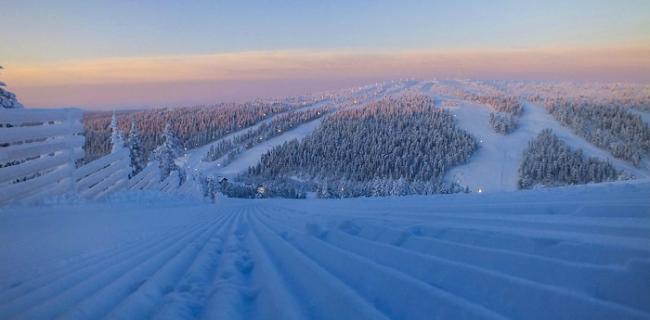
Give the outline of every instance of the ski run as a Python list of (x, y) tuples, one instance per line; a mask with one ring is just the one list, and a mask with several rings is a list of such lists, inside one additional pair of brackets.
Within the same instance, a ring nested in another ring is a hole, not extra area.
[(638, 181), (490, 194), (422, 196), (328, 200), (310, 199), (304, 200), (274, 199), (246, 200), (219, 198), (217, 205), (150, 192), (132, 192), (112, 195), (98, 202), (69, 198), (45, 201), (37, 205), (17, 205), (0, 208), (0, 319), (13, 319), (650, 319), (650, 183)]

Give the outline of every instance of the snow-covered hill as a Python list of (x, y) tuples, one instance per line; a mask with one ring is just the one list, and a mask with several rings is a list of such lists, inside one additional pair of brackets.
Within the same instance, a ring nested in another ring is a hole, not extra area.
[(489, 193), (517, 190), (518, 171), (522, 158), (522, 153), (528, 142), (537, 136), (541, 130), (547, 128), (551, 129), (574, 150), (583, 149), (585, 156), (592, 156), (612, 162), (617, 169), (633, 174), (638, 178), (650, 178), (650, 171), (637, 168), (630, 163), (614, 157), (607, 151), (596, 147), (575, 134), (569, 129), (560, 125), (557, 121), (550, 116), (542, 106), (529, 102), (524, 103), (525, 109), (519, 121), (519, 128), (512, 133), (507, 135), (496, 133), (490, 128), (487, 118), (492, 110), (486, 106), (478, 104), (459, 101), (460, 107), (448, 107), (456, 116), (459, 126), (465, 129), (479, 139), (481, 147), (473, 156), (469, 164), (457, 167), (451, 170), (448, 177), (449, 181), (459, 181), (461, 185), (467, 185), (474, 191), (480, 189), (484, 192)]
[[(344, 90), (338, 93), (339, 99), (334, 105), (337, 111), (352, 108), (363, 108), (366, 104), (392, 95), (396, 96), (409, 92), (417, 92), (429, 95), (436, 99), (438, 107), (446, 108), (452, 111), (459, 126), (475, 136), (480, 142), (481, 147), (471, 158), (469, 163), (454, 168), (447, 173), (446, 179), (450, 182), (456, 181), (462, 186), (467, 186), (473, 191), (489, 193), (517, 190), (518, 169), (521, 164), (522, 153), (528, 143), (546, 128), (552, 129), (558, 137), (574, 150), (582, 149), (585, 156), (590, 156), (609, 161), (619, 170), (623, 170), (628, 174), (640, 179), (650, 178), (647, 156), (640, 167), (633, 166), (630, 162), (613, 157), (609, 151), (597, 147), (585, 140), (570, 129), (563, 126), (547, 112), (541, 104), (527, 101), (522, 97), (531, 93), (494, 84), (488, 85), (483, 83), (451, 80), (438, 81), (428, 80), (403, 80)], [(319, 119), (303, 124), (296, 129), (255, 146), (242, 154), (233, 163), (223, 168), (217, 162), (201, 162), (210, 145), (194, 150), (188, 151), (188, 156), (183, 159), (188, 170), (232, 178), (258, 162), (262, 154), (275, 147), (293, 139), (301, 139), (310, 134), (323, 120)], [(449, 94), (453, 89), (473, 94), (489, 94), (495, 91), (511, 94), (521, 94), (524, 110), (519, 120), (519, 128), (506, 135), (494, 132), (488, 122), (488, 118), (493, 109), (486, 105), (462, 100)], [(629, 111), (646, 118), (647, 113), (634, 110)], [(455, 101), (455, 106), (440, 103), (444, 100)], [(446, 92), (441, 92), (439, 86), (444, 86)], [(244, 133), (245, 129), (232, 135)]]
[[(206, 162), (206, 154), (211, 145), (215, 145), (224, 140), (231, 139), (236, 136), (244, 134), (251, 129), (255, 129), (264, 123), (272, 122), (273, 117), (251, 127), (237, 131), (206, 145), (185, 152), (185, 155), (177, 161), (190, 172), (200, 172), (206, 175), (212, 175), (233, 178), (238, 174), (257, 164), (262, 154), (275, 147), (291, 140), (304, 138), (320, 125), (322, 118), (305, 123), (292, 130), (257, 145), (240, 154), (235, 161), (227, 166), (221, 166), (220, 161)], [(326, 100), (302, 109), (303, 110), (314, 109), (326, 105), (331, 104), (335, 112), (342, 109), (355, 108), (361, 107), (365, 104), (393, 94), (398, 94), (405, 89), (420, 84), (415, 81), (399, 81), (370, 85), (365, 87), (351, 88), (328, 94), (337, 98)], [(281, 114), (274, 117), (275, 118), (281, 116)]]
[[(517, 190), (518, 171), (522, 158), (522, 152), (528, 143), (543, 129), (548, 128), (553, 130), (557, 136), (569, 145), (573, 150), (582, 149), (585, 155), (609, 161), (617, 168), (642, 179), (650, 178), (650, 168), (637, 168), (628, 162), (614, 157), (607, 151), (597, 147), (577, 135), (568, 128), (562, 126), (546, 111), (544, 107), (538, 104), (522, 100), (524, 111), (519, 121), (519, 128), (512, 133), (507, 135), (496, 133), (489, 127), (488, 118), (493, 109), (485, 105), (467, 102), (455, 98), (442, 95), (426, 90), (422, 91), (440, 99), (457, 101), (459, 107), (448, 107), (455, 115), (460, 127), (465, 129), (481, 141), (481, 148), (473, 156), (469, 164), (453, 168), (447, 178), (451, 181), (457, 181), (475, 191), (479, 189), (485, 193), (499, 192)], [(476, 93), (475, 89), (469, 88), (462, 82), (454, 81), (443, 81), (446, 85)], [(641, 114), (643, 112), (632, 111)]]
[(453, 195), (364, 198), (341, 200), (253, 200), (219, 199), (217, 206), (156, 193), (124, 193), (94, 203), (67, 199), (30, 206), (1, 207), (0, 213), (0, 319), (315, 319), (650, 319), (650, 183), (629, 182), (513, 192), (479, 196)]

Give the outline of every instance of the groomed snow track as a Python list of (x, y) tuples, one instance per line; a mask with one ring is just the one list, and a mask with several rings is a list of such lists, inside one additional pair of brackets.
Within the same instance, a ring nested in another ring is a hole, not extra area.
[(648, 183), (563, 188), (484, 196), (470, 195), (333, 200), (223, 200), (217, 205), (158, 199), (153, 194), (148, 202), (133, 204), (134, 195), (117, 196), (100, 203), (62, 203), (56, 205), (0, 208), (0, 319), (441, 319), (650, 319), (650, 223)]

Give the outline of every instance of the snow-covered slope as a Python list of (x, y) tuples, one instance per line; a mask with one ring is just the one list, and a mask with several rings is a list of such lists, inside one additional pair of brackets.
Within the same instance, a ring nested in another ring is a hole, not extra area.
[[(607, 151), (597, 147), (575, 134), (572, 130), (561, 125), (539, 104), (521, 100), (524, 110), (519, 122), (519, 128), (506, 135), (493, 132), (488, 122), (489, 115), (493, 110), (488, 106), (464, 101), (432, 90), (434, 84), (440, 83), (447, 87), (477, 94), (487, 94), (480, 89), (485, 89), (515, 93), (512, 88), (496, 86), (489, 87), (485, 84), (454, 80), (432, 81), (418, 81), (410, 79), (342, 90), (337, 95), (338, 99), (334, 106), (338, 110), (349, 108), (361, 108), (368, 103), (392, 95), (397, 95), (411, 91), (416, 91), (433, 96), (437, 101), (452, 100), (457, 102), (458, 107), (444, 106), (453, 112), (460, 128), (465, 129), (481, 141), (481, 147), (471, 158), (469, 164), (456, 167), (449, 171), (446, 178), (449, 182), (456, 181), (462, 186), (469, 186), (472, 191), (480, 189), (484, 194), (517, 190), (518, 169), (521, 163), (522, 153), (528, 142), (537, 136), (542, 129), (551, 128), (558, 137), (568, 144), (574, 150), (583, 149), (585, 156), (592, 156), (610, 161), (616, 168), (641, 179), (650, 178), (650, 169), (645, 164), (638, 168), (626, 161), (614, 157)], [(210, 145), (187, 151), (188, 156), (182, 159), (188, 171), (200, 171), (206, 174), (213, 174), (232, 178), (249, 167), (257, 164), (261, 156), (270, 149), (294, 138), (301, 139), (310, 134), (320, 123), (323, 119), (319, 119), (303, 124), (296, 129), (259, 144), (239, 155), (234, 162), (225, 167), (218, 166), (217, 162), (201, 162)], [(630, 110), (645, 117), (646, 113)], [(247, 129), (232, 135), (244, 133)], [(331, 99), (322, 103), (331, 103)]]
[[(642, 169), (634, 167), (631, 163), (614, 157), (607, 151), (597, 147), (577, 135), (570, 129), (559, 124), (541, 105), (523, 100), (524, 110), (519, 120), (519, 127), (511, 133), (506, 135), (494, 132), (490, 127), (488, 120), (489, 115), (493, 110), (485, 105), (468, 102), (431, 92), (430, 87), (424, 82), (421, 88), (422, 92), (445, 100), (456, 100), (459, 107), (445, 107), (452, 111), (459, 126), (472, 134), (480, 141), (481, 148), (474, 154), (468, 164), (453, 168), (447, 175), (448, 181), (458, 181), (462, 186), (467, 185), (474, 192), (480, 189), (484, 193), (511, 191), (517, 189), (518, 169), (521, 163), (523, 151), (526, 147), (528, 142), (537, 136), (541, 130), (548, 128), (553, 130), (557, 136), (569, 145), (574, 150), (583, 149), (585, 156), (591, 156), (610, 161), (618, 170), (622, 170), (639, 178), (650, 178), (650, 173), (647, 168)], [(479, 93), (475, 89), (469, 88), (462, 82), (454, 81), (444, 81), (445, 85), (451, 86), (474, 93)]]
[[(219, 142), (232, 139), (236, 136), (244, 134), (251, 130), (256, 130), (263, 124), (267, 124), (287, 113), (281, 113), (269, 118), (254, 125), (226, 135), (221, 138), (200, 147), (189, 150), (185, 150), (183, 156), (179, 158), (177, 162), (189, 171), (206, 171), (217, 170), (216, 166), (217, 162), (211, 162), (205, 161), (207, 153), (211, 146), (217, 146)], [(298, 109), (302, 111), (314, 109), (331, 104), (331, 100), (324, 100), (309, 106)]]
[(518, 171), (522, 158), (522, 153), (528, 142), (537, 136), (542, 129), (547, 128), (552, 129), (558, 137), (567, 143), (573, 150), (582, 149), (585, 155), (609, 160), (618, 169), (634, 175), (639, 178), (646, 178), (650, 176), (647, 171), (636, 168), (628, 162), (615, 158), (607, 151), (596, 147), (575, 134), (569, 129), (560, 125), (541, 105), (524, 101), (524, 111), (519, 121), (519, 128), (507, 135), (494, 132), (488, 122), (488, 116), (492, 111), (488, 106), (460, 101), (460, 107), (448, 107), (456, 117), (459, 127), (465, 129), (479, 139), (481, 148), (473, 155), (469, 164), (464, 165), (451, 169), (447, 178), (451, 181), (460, 181), (460, 185), (467, 185), (474, 191), (480, 189), (485, 193), (490, 193), (517, 190)]
[[(260, 126), (271, 121), (282, 113), (248, 128), (230, 134), (209, 144), (193, 149), (184, 152), (184, 156), (178, 159), (179, 164), (189, 172), (201, 172), (206, 175), (217, 175), (231, 178), (253, 166), (259, 162), (261, 155), (265, 153), (274, 147), (294, 139), (301, 139), (310, 134), (324, 119), (320, 118), (303, 124), (294, 129), (255, 146), (238, 155), (235, 161), (222, 168), (218, 161), (208, 162), (204, 160), (211, 145), (216, 145), (223, 140), (230, 139), (237, 135), (243, 134), (250, 130), (254, 130)], [(420, 85), (419, 81), (408, 80), (369, 85), (365, 87), (351, 88), (328, 94), (337, 97), (336, 103), (332, 100), (325, 100), (311, 106), (300, 109), (305, 110), (332, 104), (334, 112), (342, 109), (363, 107), (364, 104), (377, 100), (389, 95), (398, 94), (409, 88)]]
[(259, 162), (261, 155), (276, 146), (281, 145), (285, 142), (295, 139), (301, 139), (312, 133), (320, 124), (323, 118), (320, 118), (301, 125), (296, 128), (281, 135), (258, 144), (239, 155), (235, 162), (223, 168), (212, 166), (210, 170), (203, 171), (209, 174), (210, 173), (229, 178), (233, 178), (239, 173), (248, 169), (249, 166), (254, 166)]
[(114, 196), (97, 203), (64, 200), (33, 206), (0, 208), (0, 319), (147, 319), (495, 319), (650, 319), (650, 183), (630, 182), (514, 192), (480, 196), (456, 195), (365, 198), (342, 200), (249, 200), (219, 199), (216, 206), (150, 193), (130, 193)]

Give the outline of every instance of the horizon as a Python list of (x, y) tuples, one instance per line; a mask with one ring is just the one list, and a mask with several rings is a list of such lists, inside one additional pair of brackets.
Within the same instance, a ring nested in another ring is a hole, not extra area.
[(474, 82), (478, 81), (487, 83), (492, 82), (499, 82), (503, 81), (517, 83), (556, 84), (568, 83), (580, 85), (611, 85), (615, 84), (630, 85), (649, 85), (645, 83), (615, 81), (609, 82), (572, 81), (542, 80), (481, 79), (483, 80), (466, 78), (461, 79), (451, 78), (434, 78), (430, 79), (418, 78), (409, 78), (395, 79), (383, 81), (367, 82), (357, 85), (353, 85), (334, 88), (330, 90), (317, 90), (292, 94), (269, 96), (263, 96), (257, 95), (253, 92), (250, 98), (234, 99), (225, 99), (217, 101), (205, 102), (168, 105), (142, 106), (137, 105), (131, 106), (125, 106), (117, 108), (111, 106), (101, 107), (87, 107), (79, 106), (70, 108), (76, 108), (81, 110), (85, 113), (108, 113), (117, 112), (117, 114), (143, 111), (147, 110), (160, 109), (191, 108), (196, 107), (218, 105), (224, 103), (241, 103), (255, 100), (284, 99), (288, 97), (300, 96), (318, 93), (342, 91), (352, 88), (362, 87), (385, 83), (403, 81), (407, 81), (426, 82), (431, 81), (435, 82), (442, 81), (467, 81)]
[(199, 1), (188, 4), (145, 1), (135, 2), (27, 1), (2, 3), (3, 8), (12, 13), (0, 21), (0, 42), (13, 44), (0, 48), (0, 63), (4, 68), (0, 78), (27, 108), (77, 107), (87, 110), (120, 110), (186, 106), (286, 96), (339, 89), (405, 78), (455, 78), (488, 80), (650, 83), (650, 33), (650, 3), (630, 0), (622, 2), (592, 1), (529, 3), (502, 1), (487, 4), (474, 1), (431, 3), (416, 0), (397, 3), (381, 1), (311, 3), (290, 0), (281, 2), (237, 3)]

